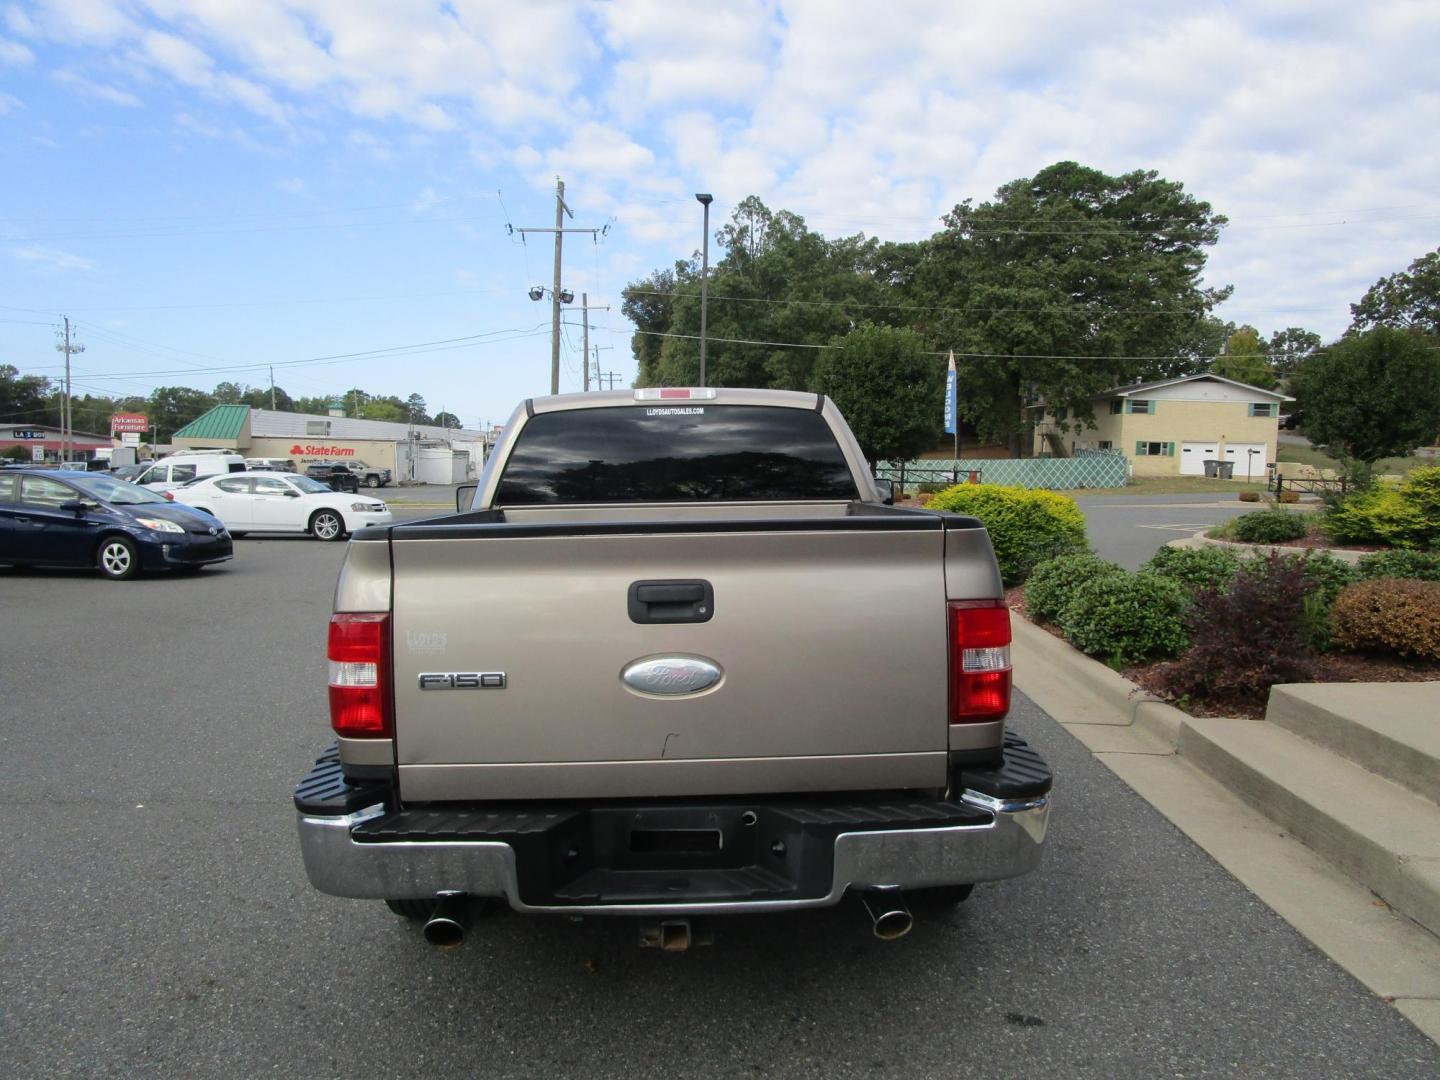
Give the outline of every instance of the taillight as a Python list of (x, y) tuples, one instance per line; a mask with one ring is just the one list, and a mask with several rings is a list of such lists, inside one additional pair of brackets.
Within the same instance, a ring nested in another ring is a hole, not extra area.
[(389, 738), (393, 736), (389, 616), (385, 613), (343, 613), (333, 615), (330, 623), (327, 654), (329, 661), (329, 702), (332, 727), (339, 736), (347, 738)]
[(950, 723), (969, 723), (1002, 719), (1010, 707), (1012, 671), (1010, 652), (1011, 632), (1008, 606), (1003, 599), (976, 601), (953, 601), (949, 603), (950, 685)]

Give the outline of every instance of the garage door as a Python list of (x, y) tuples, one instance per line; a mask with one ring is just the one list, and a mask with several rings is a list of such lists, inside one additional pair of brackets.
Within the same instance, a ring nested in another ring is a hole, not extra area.
[(1218, 443), (1194, 442), (1182, 442), (1181, 447), (1180, 474), (1185, 475), (1204, 475), (1204, 461), (1208, 459), (1218, 459)]
[(1224, 460), (1233, 464), (1233, 479), (1248, 478), (1252, 480), (1261, 480), (1265, 478), (1267, 466), (1267, 444), (1230, 443), (1226, 445)]

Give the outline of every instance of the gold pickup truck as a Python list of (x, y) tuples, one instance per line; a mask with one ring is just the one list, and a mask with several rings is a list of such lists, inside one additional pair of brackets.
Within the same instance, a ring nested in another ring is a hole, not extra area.
[(513, 414), (465, 508), (443, 517), (367, 530), (349, 543), (329, 631), (329, 703), (336, 739), (294, 793), (304, 865), (315, 888), (340, 897), (384, 899), (397, 914), (421, 920), (432, 943), (457, 945), (472, 914), (496, 902), (522, 912), (639, 917), (643, 942), (683, 949), (705, 915), (824, 907), (858, 895), (882, 938), (909, 930), (912, 907), (965, 900), (974, 884), (1021, 875), (1037, 865), (1045, 838), (1052, 775), (1037, 753), (1004, 726), (1011, 693), (1009, 614), (989, 537), (976, 519), (894, 506), (838, 411), (825, 396), (781, 391), (663, 388), (530, 399)]

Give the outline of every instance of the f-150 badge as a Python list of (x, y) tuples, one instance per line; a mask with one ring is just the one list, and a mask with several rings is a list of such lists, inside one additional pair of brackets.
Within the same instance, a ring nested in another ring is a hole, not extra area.
[(507, 683), (507, 675), (503, 672), (432, 672), (418, 674), (419, 689), (423, 691), (455, 690), (505, 689)]
[(654, 657), (634, 662), (623, 670), (621, 678), (628, 687), (640, 693), (651, 695), (676, 696), (698, 693), (711, 687), (720, 680), (722, 672), (716, 664), (703, 658), (678, 656), (674, 657)]

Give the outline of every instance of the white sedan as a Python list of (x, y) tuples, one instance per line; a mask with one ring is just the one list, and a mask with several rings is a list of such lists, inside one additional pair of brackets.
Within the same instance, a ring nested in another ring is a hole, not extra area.
[(383, 500), (337, 491), (304, 475), (249, 472), (208, 477), (166, 494), (174, 501), (218, 517), (235, 537), (248, 532), (308, 532), (322, 540), (339, 540), (349, 533), (370, 525), (389, 525), (394, 517)]

